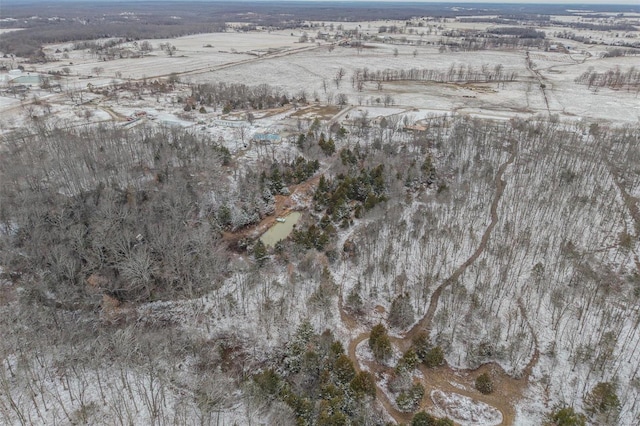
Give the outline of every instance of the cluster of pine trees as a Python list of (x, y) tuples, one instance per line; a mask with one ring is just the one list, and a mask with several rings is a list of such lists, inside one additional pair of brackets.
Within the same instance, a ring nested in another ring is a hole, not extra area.
[(340, 174), (334, 179), (327, 179), (323, 174), (314, 195), (315, 211), (325, 210), (327, 216), (343, 227), (348, 227), (353, 217), (360, 218), (364, 212), (373, 208), (377, 204), (386, 200), (385, 193), (386, 189), (384, 171), (384, 165), (381, 164), (371, 169), (364, 168), (345, 174)]
[(291, 410), (297, 424), (320, 425), (334, 425), (365, 424), (372, 419), (372, 405), (376, 392), (375, 380), (372, 374), (367, 372), (357, 372), (352, 362), (345, 353), (342, 344), (334, 338), (333, 334), (328, 330), (320, 334), (315, 333), (310, 323), (304, 321), (298, 328), (295, 334), (284, 350), (282, 358), (271, 367), (253, 376), (254, 392), (268, 401), (281, 401)]

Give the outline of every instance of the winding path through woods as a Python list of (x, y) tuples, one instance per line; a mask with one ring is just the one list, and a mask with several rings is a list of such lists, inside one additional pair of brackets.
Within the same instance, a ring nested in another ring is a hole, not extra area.
[(503, 176), (508, 166), (514, 162), (517, 154), (517, 144), (513, 141), (509, 148), (511, 153), (507, 161), (500, 165), (495, 178), (496, 193), (490, 208), (491, 222), (485, 230), (481, 238), (479, 245), (469, 258), (456, 269), (432, 294), (427, 311), (421, 320), (404, 335), (403, 341), (411, 342), (420, 332), (425, 332), (430, 335), (431, 327), (431, 323), (436, 310), (439, 299), (443, 290), (455, 283), (468, 267), (472, 265), (485, 250), (492, 232), (499, 219), (497, 210), (506, 185)]
[[(525, 388), (532, 370), (539, 360), (538, 340), (529, 321), (521, 299), (518, 299), (518, 307), (533, 337), (534, 354), (523, 370), (524, 380), (511, 377), (495, 362), (487, 363), (475, 369), (457, 370), (446, 365), (438, 368), (428, 369), (423, 366), (418, 367), (423, 376), (421, 380), (426, 392), (419, 408), (422, 409), (431, 404), (429, 395), (432, 390), (438, 389), (463, 395), (486, 403), (500, 411), (503, 417), (502, 424), (514, 424), (515, 418), (514, 406)], [(494, 228), (499, 220), (498, 209), (506, 184), (503, 178), (506, 169), (515, 161), (518, 151), (517, 142), (513, 141), (509, 147), (510, 156), (498, 169), (495, 179), (496, 193), (490, 208), (491, 221), (485, 230), (478, 246), (468, 259), (463, 263), (433, 292), (426, 312), (422, 319), (402, 337), (390, 337), (393, 344), (403, 352), (409, 349), (416, 336), (423, 332), (430, 333), (432, 320), (436, 312), (440, 296), (445, 289), (456, 282), (468, 267), (472, 265), (485, 250)], [(377, 386), (376, 397), (388, 414), (398, 423), (409, 423), (414, 414), (399, 411), (385, 393)], [(473, 384), (476, 377), (485, 372), (491, 372), (497, 390), (488, 396), (475, 391)], [(369, 338), (369, 331), (360, 334), (349, 342), (347, 353), (357, 371), (363, 370), (362, 364), (357, 355), (357, 346)], [(342, 323), (352, 331), (357, 327), (357, 320), (343, 308), (343, 296), (341, 291), (339, 298), (339, 307)], [(366, 365), (366, 369), (377, 375), (384, 373), (391, 374), (394, 369), (375, 362), (363, 361)]]
[[(630, 215), (633, 220), (634, 226), (634, 238), (637, 239), (640, 235), (640, 210), (638, 207), (638, 198), (632, 196), (626, 189), (624, 185), (624, 180), (621, 172), (610, 160), (607, 153), (605, 151), (603, 154), (604, 161), (612, 177), (614, 183), (619, 192), (620, 196)], [(640, 272), (640, 260), (637, 253), (634, 252), (634, 261), (638, 272)]]

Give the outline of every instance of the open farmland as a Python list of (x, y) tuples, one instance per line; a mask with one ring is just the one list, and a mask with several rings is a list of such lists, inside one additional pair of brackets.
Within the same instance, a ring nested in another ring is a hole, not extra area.
[[(375, 10), (359, 6), (273, 5), (275, 13), (256, 3), (211, 7), (227, 20), (208, 23), (206, 7), (166, 5), (168, 10), (145, 13), (141, 6), (77, 6), (48, 19), (15, 5), (0, 32), (0, 111), (0, 330), (0, 424), (50, 424), (481, 425), (637, 425), (640, 417), (640, 13), (637, 7), (597, 6), (589, 13), (555, 5), (424, 9), (386, 4)], [(59, 37), (60, 25), (86, 25), (76, 40)], [(148, 25), (144, 38), (116, 31)], [(184, 36), (164, 37), (174, 25)], [(15, 44), (18, 31), (24, 32), (25, 45)]]

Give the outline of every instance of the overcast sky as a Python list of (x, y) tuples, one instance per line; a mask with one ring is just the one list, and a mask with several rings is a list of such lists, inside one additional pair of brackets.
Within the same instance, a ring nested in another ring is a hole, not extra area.
[[(467, 0), (463, 1), (449, 0), (226, 0), (230, 3), (237, 2), (271, 1), (275, 2), (284, 1), (292, 1), (303, 2), (307, 1), (324, 2), (382, 2), (423, 3), (441, 3), (458, 4), (462, 5), (466, 3), (481, 3), (498, 4), (502, 3), (519, 4), (557, 4), (588, 5), (632, 5), (640, 7), (640, 0), (544, 0), (505, 0), (501, 1), (491, 0)], [(29, 0), (30, 3), (41, 1), (74, 1), (91, 2), (91, 0)], [(155, 0), (158, 1), (195, 1), (199, 2), (214, 1), (219, 2), (223, 0)], [(122, 2), (127, 0), (96, 0), (95, 3), (104, 2)], [(25, 0), (0, 0), (0, 4), (4, 1), (15, 3), (20, 3)]]
[(409, 2), (422, 3), (451, 3), (455, 4), (474, 3), (496, 3), (494, 4), (507, 3), (534, 4), (578, 4), (615, 5), (623, 4), (628, 5), (635, 5), (640, 6), (640, 0), (610, 0), (606, 1), (598, 0), (528, 0), (506, 0), (502, 1), (480, 0), (468, 0), (464, 1), (446, 0), (235, 0), (238, 1), (313, 1), (320, 2), (324, 1), (331, 2), (375, 2), (379, 1), (390, 2), (401, 2), (405, 3)]
[[(599, 5), (603, 6), (610, 5), (630, 5), (640, 7), (640, 0), (537, 0), (505, 0), (499, 1), (493, 0), (468, 0), (464, 1), (448, 0), (226, 0), (228, 3), (249, 2), (263, 2), (267, 1), (280, 2), (292, 1), (301, 2), (311, 1), (315, 2), (340, 3), (349, 3), (353, 2), (366, 3), (385, 2), (392, 3), (396, 2), (401, 3), (439, 3), (456, 4), (462, 6), (466, 4), (482, 3), (489, 4), (499, 4), (503, 3), (510, 4), (549, 4), (585, 6), (594, 5)], [(91, 0), (0, 0), (0, 7), (3, 2), (9, 4), (15, 4), (45, 2), (87, 2), (91, 3)], [(214, 1), (219, 2), (224, 0), (140, 0), (143, 1), (173, 1), (196, 2), (200, 3), (208, 1)], [(94, 3), (109, 2), (126, 2), (126, 0), (95, 0)]]
[[(631, 5), (640, 6), (640, 0), (552, 0), (505, 0), (501, 1), (481, 0), (468, 0), (464, 1), (446, 0), (229, 0), (229, 2), (238, 1), (248, 2), (255, 1), (296, 1), (335, 2), (370, 2), (368, 3), (380, 2), (424, 3), (441, 3), (458, 4), (462, 5), (466, 3), (491, 3), (498, 4), (502, 3), (517, 4), (554, 4), (591, 5)], [(205, 0), (195, 0), (198, 1), (207, 1)]]

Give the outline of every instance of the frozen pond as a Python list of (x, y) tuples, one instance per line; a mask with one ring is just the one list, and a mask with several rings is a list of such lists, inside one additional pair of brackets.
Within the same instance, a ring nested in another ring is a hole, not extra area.
[(288, 237), (292, 231), (295, 224), (297, 223), (301, 216), (301, 212), (292, 212), (283, 218), (285, 222), (278, 222), (274, 225), (261, 236), (260, 240), (267, 246), (272, 247), (278, 242)]

